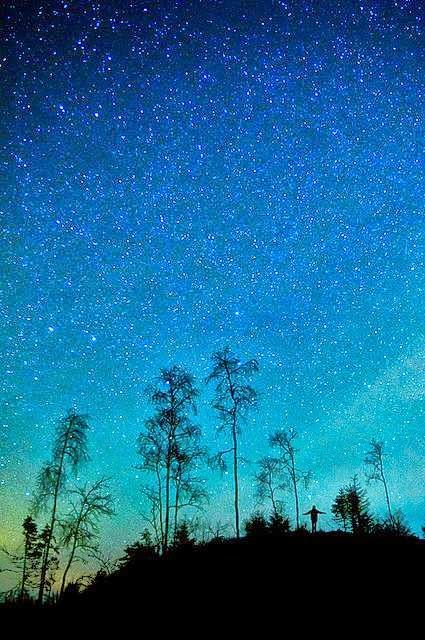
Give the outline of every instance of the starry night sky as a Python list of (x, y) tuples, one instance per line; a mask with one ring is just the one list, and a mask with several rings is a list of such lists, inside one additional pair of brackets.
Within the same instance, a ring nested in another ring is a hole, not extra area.
[[(267, 435), (277, 428), (295, 426), (299, 432), (299, 465), (313, 470), (314, 483), (300, 498), (303, 511), (314, 503), (327, 512), (338, 488), (356, 472), (364, 480), (363, 457), (373, 436), (386, 440), (388, 477), (395, 507), (402, 508), (416, 532), (425, 521), (424, 422), (425, 390), (424, 260), (425, 240), (424, 211), (425, 12), (420, 2), (327, 0), (239, 2), (233, 0), (100, 2), (53, 1), (2, 1), (0, 234), (1, 238), (0, 541), (9, 544), (17, 537), (41, 463), (49, 456), (54, 425), (71, 405), (91, 416), (90, 461), (80, 479), (111, 475), (117, 515), (104, 526), (108, 547), (118, 553), (141, 532), (143, 507), (135, 441), (150, 410), (144, 390), (163, 366), (176, 363), (192, 369), (201, 390), (198, 419), (210, 448), (218, 447), (217, 420), (209, 404), (213, 390), (204, 387), (212, 352), (228, 344), (243, 358), (256, 357), (262, 367), (254, 382), (260, 394), (259, 408), (243, 427), (242, 518), (255, 508), (254, 464), (267, 450)], [(231, 521), (231, 477), (204, 472), (211, 494), (208, 518)], [(369, 491), (374, 512), (384, 515), (383, 494), (373, 486)], [(334, 526), (329, 516), (321, 522), (326, 529)]]

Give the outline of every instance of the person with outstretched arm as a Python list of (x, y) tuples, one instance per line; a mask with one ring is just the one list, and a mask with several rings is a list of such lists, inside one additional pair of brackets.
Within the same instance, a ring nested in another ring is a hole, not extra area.
[(326, 514), (326, 512), (323, 512), (317, 509), (315, 505), (313, 505), (311, 510), (310, 510), (303, 514), (304, 515), (310, 515), (311, 521), (312, 533), (314, 533), (317, 531), (317, 527), (318, 515), (321, 514)]

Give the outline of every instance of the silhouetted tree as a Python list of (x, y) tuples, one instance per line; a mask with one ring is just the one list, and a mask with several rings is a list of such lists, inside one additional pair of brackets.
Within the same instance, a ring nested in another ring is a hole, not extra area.
[(164, 552), (168, 548), (173, 523), (172, 512), (174, 512), (174, 527), (177, 523), (179, 511), (185, 506), (197, 507), (204, 498), (204, 493), (191, 473), (202, 455), (202, 451), (199, 445), (200, 428), (191, 421), (189, 414), (196, 411), (195, 401), (198, 392), (194, 385), (193, 377), (181, 367), (175, 366), (169, 369), (163, 369), (160, 374), (157, 387), (149, 391), (151, 401), (156, 410), (155, 415), (145, 421), (144, 430), (138, 438), (138, 452), (142, 458), (141, 470), (148, 472), (153, 476), (154, 485), (144, 487), (144, 493), (150, 504), (150, 515), (145, 516), (153, 528)]
[(230, 431), (231, 445), (228, 449), (218, 452), (211, 461), (223, 471), (226, 467), (224, 456), (228, 453), (232, 454), (233, 469), (235, 525), (236, 537), (240, 538), (239, 491), (238, 462), (239, 464), (238, 441), (241, 419), (245, 417), (248, 409), (256, 405), (257, 401), (257, 394), (254, 388), (245, 382), (248, 378), (258, 371), (258, 363), (253, 359), (243, 363), (226, 347), (212, 356), (213, 368), (207, 379), (207, 383), (212, 381), (216, 382), (215, 398), (213, 405), (221, 420), (221, 429)]
[(175, 533), (174, 532), (173, 549), (175, 551), (181, 551), (186, 550), (193, 549), (195, 545), (195, 540), (191, 537), (190, 532), (189, 524), (184, 521), (179, 524), (177, 529)]
[(277, 431), (271, 436), (270, 441), (271, 446), (276, 448), (279, 453), (279, 461), (282, 472), (287, 476), (288, 482), (288, 486), (292, 489), (295, 503), (296, 527), (300, 527), (299, 493), (298, 489), (299, 483), (303, 483), (306, 488), (311, 480), (311, 471), (302, 471), (297, 467), (296, 456), (297, 450), (294, 446), (294, 441), (297, 437), (297, 432), (292, 428), (288, 430), (281, 430)]
[(332, 505), (331, 510), (332, 513), (336, 522), (340, 525), (342, 524), (344, 531), (347, 531), (347, 528), (349, 520), (349, 506), (347, 497), (347, 493), (345, 488), (341, 488), (338, 493)]
[(279, 499), (278, 492), (284, 489), (286, 485), (282, 481), (282, 466), (279, 459), (268, 456), (263, 458), (259, 462), (259, 470), (255, 477), (257, 490), (257, 495), (261, 503), (269, 500), (271, 505), (273, 514), (280, 514), (283, 509), (283, 502)]
[(109, 575), (113, 573), (117, 568), (119, 560), (113, 558), (108, 554), (107, 554), (97, 547), (88, 550), (87, 556), (97, 562), (99, 566), (99, 571), (103, 572), (105, 575)]
[(245, 529), (247, 537), (264, 537), (269, 535), (278, 537), (290, 533), (290, 526), (289, 519), (284, 517), (281, 513), (276, 512), (272, 512), (271, 516), (267, 519), (262, 513), (258, 512), (250, 517), (245, 523)]
[(271, 535), (278, 536), (284, 535), (290, 532), (290, 523), (288, 518), (281, 513), (273, 511), (268, 521), (268, 525)]
[(113, 515), (112, 498), (107, 488), (107, 480), (103, 478), (90, 485), (75, 489), (72, 493), (73, 497), (71, 512), (60, 522), (61, 534), (60, 541), (64, 548), (69, 548), (69, 556), (63, 574), (60, 592), (62, 596), (66, 585), (67, 579), (70, 568), (77, 558), (76, 554), (85, 551), (92, 551), (97, 549), (97, 540), (99, 536), (99, 519), (103, 516), (109, 517)]
[(34, 579), (37, 572), (41, 554), (41, 550), (38, 541), (38, 536), (37, 525), (31, 516), (27, 516), (23, 522), (24, 548), (22, 562), (22, 575), (20, 593), (20, 598), (22, 599), (28, 595), (28, 588), (34, 587)]
[(30, 597), (30, 592), (36, 585), (36, 581), (38, 576), (41, 554), (42, 553), (37, 530), (37, 525), (31, 516), (27, 516), (22, 523), (23, 543), (17, 550), (13, 552), (4, 547), (0, 549), (9, 561), (11, 566), (4, 570), (19, 576), (19, 581), (8, 593), (9, 599), (17, 599), (22, 601)]
[(412, 537), (413, 534), (403, 515), (400, 511), (396, 511), (396, 512), (384, 519), (374, 524), (374, 533), (379, 535), (405, 537)]
[(203, 481), (193, 475), (193, 471), (197, 464), (205, 455), (205, 451), (199, 446), (198, 439), (193, 438), (194, 442), (188, 443), (185, 450), (179, 450), (176, 454), (175, 459), (172, 465), (172, 479), (174, 486), (174, 537), (179, 527), (179, 514), (181, 510), (186, 507), (191, 507), (197, 509), (201, 509), (204, 502), (208, 501), (208, 495)]
[(70, 410), (66, 416), (59, 423), (56, 430), (51, 461), (44, 465), (38, 477), (34, 503), (34, 513), (50, 509), (50, 519), (48, 527), (44, 530), (45, 540), (42, 559), (38, 598), (38, 602), (42, 604), (48, 576), (48, 568), (52, 569), (54, 562), (50, 563), (50, 553), (53, 542), (58, 516), (59, 498), (65, 487), (68, 469), (76, 473), (82, 462), (88, 459), (86, 440), (86, 434), (88, 427), (87, 416), (78, 414), (74, 410)]
[(267, 536), (269, 533), (269, 529), (267, 521), (264, 515), (260, 513), (256, 513), (249, 518), (245, 523), (245, 529), (247, 537), (254, 537), (259, 538)]
[(50, 527), (47, 523), (40, 533), (38, 539), (38, 543), (41, 559), (41, 567), (45, 567), (44, 586), (44, 591), (49, 599), (51, 592), (54, 580), (55, 573), (59, 565), (59, 550), (55, 538), (51, 537)]
[(229, 532), (230, 527), (229, 523), (223, 523), (220, 521), (213, 523), (201, 517), (195, 517), (190, 519), (190, 521), (186, 521), (189, 527), (190, 534), (201, 544), (205, 544), (210, 541), (214, 540), (216, 541), (225, 539)]
[(156, 559), (158, 556), (156, 545), (154, 544), (149, 530), (145, 528), (142, 533), (141, 539), (130, 545), (125, 548), (125, 555), (119, 559), (119, 564), (121, 569), (124, 568), (132, 570), (137, 568), (140, 564), (148, 560)]
[(343, 522), (350, 527), (352, 534), (362, 534), (370, 532), (373, 524), (373, 519), (369, 512), (369, 501), (365, 490), (361, 488), (355, 475), (351, 482), (341, 490), (339, 492), (333, 504), (331, 509), (334, 516), (338, 521)]
[(391, 506), (388, 487), (384, 467), (384, 444), (382, 441), (372, 440), (370, 444), (370, 449), (367, 453), (364, 461), (367, 468), (366, 473), (366, 478), (369, 483), (374, 481), (382, 483), (384, 490), (389, 519), (392, 520), (393, 516)]

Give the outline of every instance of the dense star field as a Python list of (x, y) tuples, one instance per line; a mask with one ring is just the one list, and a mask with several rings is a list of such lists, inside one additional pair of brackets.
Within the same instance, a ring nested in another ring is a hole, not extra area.
[[(241, 507), (243, 519), (257, 507), (253, 477), (258, 459), (267, 452), (267, 436), (278, 427), (297, 428), (300, 466), (313, 470), (314, 482), (300, 497), (303, 512), (314, 502), (327, 513), (338, 488), (357, 472), (364, 483), (364, 456), (373, 437), (386, 441), (388, 478), (395, 508), (402, 509), (416, 533), (425, 519), (424, 476), (425, 337), (424, 332), (424, 44), (425, 12), (418, 2), (328, 0), (240, 2), (234, 0), (99, 2), (2, 2), (1, 249), (0, 544), (17, 542), (39, 468), (49, 454), (56, 421), (72, 406), (90, 415), (90, 461), (80, 474), (81, 480), (110, 476), (117, 515), (104, 525), (104, 545), (113, 555), (137, 537), (143, 526), (142, 474), (137, 470), (136, 438), (151, 410), (144, 391), (162, 367), (177, 363), (193, 372), (200, 390), (197, 419), (212, 450), (221, 442), (206, 380), (212, 353), (228, 344), (242, 359), (257, 358), (261, 369), (253, 381), (260, 394), (258, 409), (250, 414), (242, 432)], [(211, 498), (206, 518), (232, 522), (231, 476), (203, 470)], [(379, 486), (368, 489), (374, 512), (385, 514), (384, 496)], [(330, 514), (320, 520), (323, 528), (333, 528)], [(292, 500), (287, 498), (287, 512), (292, 517)]]

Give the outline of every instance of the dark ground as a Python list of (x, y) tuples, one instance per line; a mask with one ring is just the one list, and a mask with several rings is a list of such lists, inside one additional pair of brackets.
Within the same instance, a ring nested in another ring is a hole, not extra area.
[[(239, 540), (224, 540), (196, 546), (188, 545), (172, 551), (165, 557), (156, 556), (146, 549), (136, 553), (112, 575), (101, 575), (81, 594), (70, 589), (63, 600), (51, 608), (46, 608), (42, 613), (53, 612), (68, 620), (90, 619), (104, 625), (137, 618), (143, 626), (153, 621), (163, 629), (186, 628), (196, 616), (208, 621), (205, 633), (209, 637), (209, 631), (221, 622), (226, 627), (239, 619), (249, 626), (249, 620), (278, 623), (282, 628), (293, 623), (295, 614), (300, 626), (313, 624), (313, 632), (318, 631), (311, 620), (331, 618), (344, 620), (344, 635), (364, 618), (365, 636), (368, 628), (367, 617), (374, 613), (388, 623), (404, 604), (415, 609), (414, 599), (418, 596), (423, 600), (422, 582), (425, 568), (425, 542), (413, 537), (362, 537), (333, 533), (292, 535), (274, 538), (243, 538)], [(26, 613), (34, 611), (34, 607), (26, 607)]]

